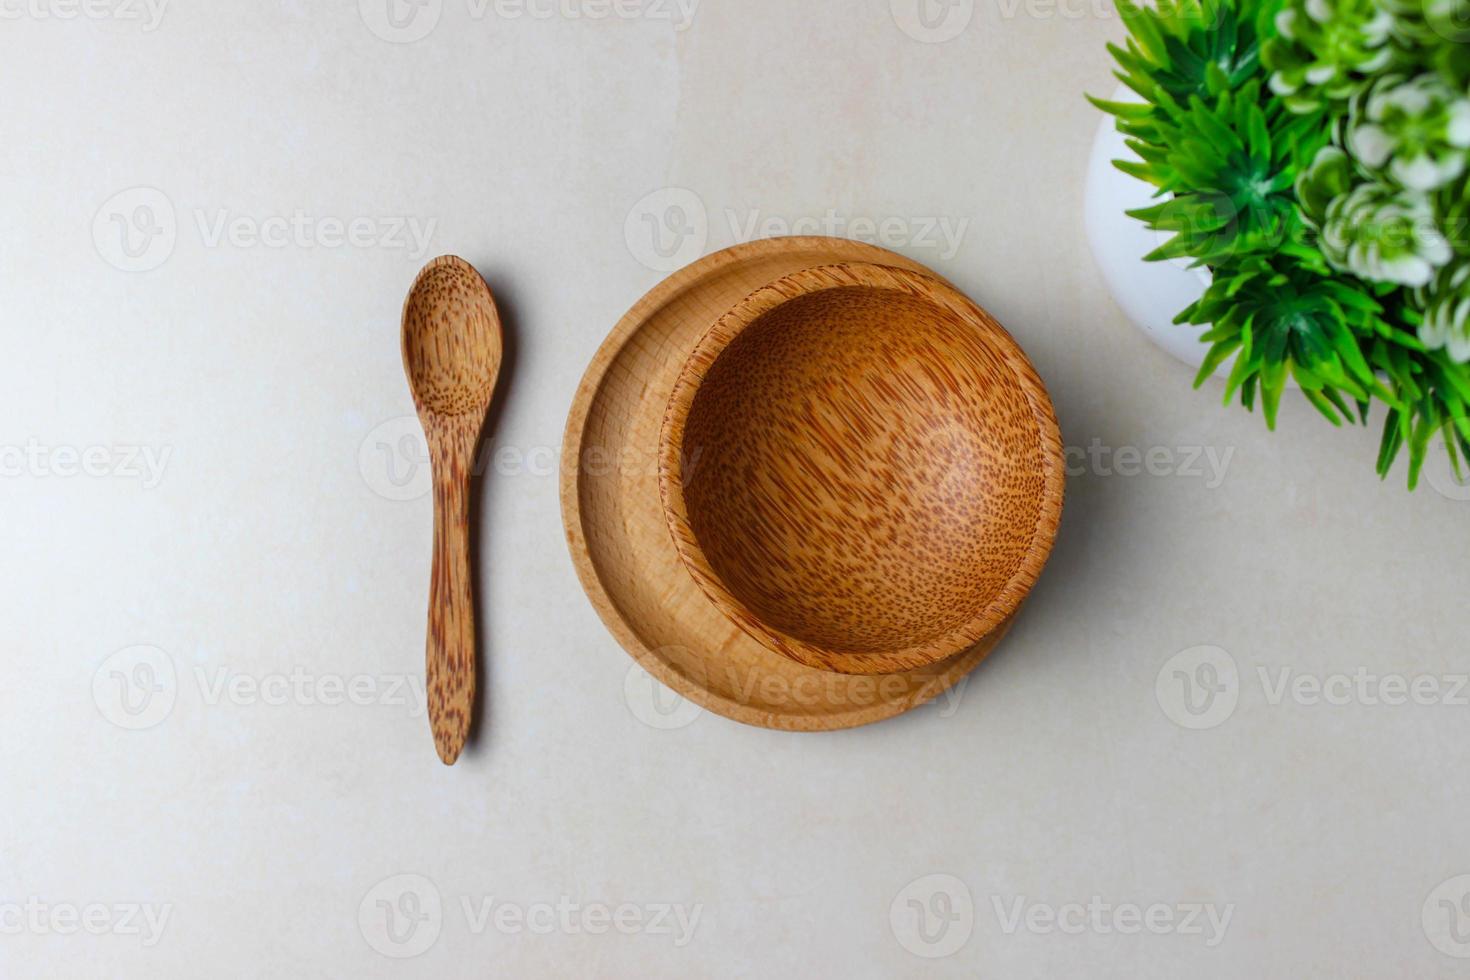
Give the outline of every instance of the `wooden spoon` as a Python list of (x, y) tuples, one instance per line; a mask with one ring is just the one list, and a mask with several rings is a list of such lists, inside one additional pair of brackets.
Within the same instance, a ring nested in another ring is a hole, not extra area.
[(402, 349), (406, 373), (429, 448), (433, 477), (435, 520), (427, 647), (427, 693), (429, 718), (438, 754), (446, 765), (454, 765), (468, 739), (476, 690), (476, 644), (473, 583), (469, 543), (469, 492), (474, 460), (502, 360), (502, 329), (491, 291), (473, 266), (456, 256), (443, 256), (430, 262), (417, 277), (405, 303), (402, 320)]

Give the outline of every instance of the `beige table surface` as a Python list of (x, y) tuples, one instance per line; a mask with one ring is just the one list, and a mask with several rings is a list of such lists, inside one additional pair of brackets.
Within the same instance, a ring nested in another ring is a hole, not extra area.
[[(422, 0), (336, 0), (5, 0), (0, 5), (0, 330), (0, 615), (5, 683), (0, 686), (0, 976), (763, 977), (1455, 977), (1470, 969), (1470, 829), (1470, 691), (1465, 688), (1470, 505), (1430, 486), (1414, 496), (1372, 474), (1376, 430), (1334, 431), (1292, 399), (1274, 436), (1132, 331), (1105, 293), (1081, 235), (1081, 179), (1097, 117), (1081, 94), (1111, 90), (1105, 44), (1120, 23), (1092, 0), (957, 0), (920, 11), (913, 0)], [(567, 407), (589, 358), (615, 319), (674, 264), (739, 240), (791, 230), (875, 235), (966, 289), (1011, 328), (1050, 385), (1075, 467), (1056, 556), (1011, 638), (955, 698), (869, 729), (818, 736), (757, 731), (678, 705), (636, 672), (585, 601), (564, 545), (554, 469)], [(401, 298), (423, 259), (450, 250), (474, 260), (497, 289), (518, 341), (484, 510), (483, 587), (491, 660), (488, 737), (452, 771), (434, 759), (419, 690), (431, 516), (396, 342)]]

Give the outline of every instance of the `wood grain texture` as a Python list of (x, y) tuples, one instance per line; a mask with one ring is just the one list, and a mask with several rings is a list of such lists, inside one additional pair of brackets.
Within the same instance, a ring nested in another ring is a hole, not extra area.
[(503, 352), (501, 325), (490, 290), (473, 266), (458, 257), (446, 256), (433, 260), (418, 276), (405, 303), (402, 324), (402, 346), (405, 368), (428, 444), (433, 476), (434, 536), (426, 650), (426, 683), (429, 719), (438, 755), (447, 766), (455, 763), (469, 738), (477, 689), (474, 589), (470, 547), (470, 490), (474, 457), (494, 391)]
[(659, 436), (675, 381), (696, 343), (719, 317), (764, 285), (807, 268), (862, 261), (924, 273), (923, 267), (887, 250), (851, 241), (816, 237), (796, 237), (749, 242), (708, 256), (659, 283), (621, 319), (593, 358), (569, 412), (561, 466), (563, 519), (574, 566), (596, 612), (622, 647), (654, 678), (699, 706), (742, 723), (789, 731), (825, 731), (870, 724), (908, 711), (948, 691), (991, 652), (1010, 625), (1010, 619), (958, 656), (917, 669), (879, 677), (841, 674), (811, 668), (780, 655), (738, 627), (710, 601), (685, 568), (669, 532), (660, 496), (657, 460)]
[(675, 546), (700, 587), (738, 626), (780, 653), (810, 667), (856, 674), (883, 674), (925, 666), (964, 651), (1008, 618), (1029, 591), (1049, 555), (1061, 515), (1064, 456), (1049, 398), (1025, 355), (997, 322), (947, 284), (917, 272), (864, 262), (804, 269), (759, 289), (721, 317), (695, 347), (674, 386), (660, 437), (660, 485)]

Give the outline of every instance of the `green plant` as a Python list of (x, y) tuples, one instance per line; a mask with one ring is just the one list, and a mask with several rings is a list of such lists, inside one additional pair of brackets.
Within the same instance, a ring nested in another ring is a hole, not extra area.
[(1225, 394), (1253, 410), (1258, 400), (1272, 429), (1289, 378), (1331, 423), (1368, 422), (1374, 402), (1387, 409), (1377, 469), (1386, 476), (1401, 451), (1409, 456), (1409, 485), (1416, 486), (1430, 443), (1439, 434), (1456, 469), (1470, 456), (1470, 0), (1158, 0), (1156, 7), (1116, 0), (1129, 32), (1124, 45), (1110, 45), (1120, 79), (1140, 102), (1092, 101), (1115, 118), (1137, 160), (1116, 161), (1117, 167), (1157, 188), (1158, 203), (1129, 213), (1169, 237), (1148, 259), (1184, 259), (1209, 268), (1213, 279), (1201, 298), (1175, 320), (1204, 328), (1200, 339), (1210, 346), (1196, 386), (1234, 356)]

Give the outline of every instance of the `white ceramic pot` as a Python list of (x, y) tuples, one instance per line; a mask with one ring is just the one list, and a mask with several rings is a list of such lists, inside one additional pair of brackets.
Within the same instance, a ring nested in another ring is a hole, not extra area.
[[(1196, 370), (1203, 362), (1209, 347), (1198, 339), (1204, 328), (1172, 323), (1175, 316), (1201, 296), (1211, 280), (1208, 270), (1191, 268), (1185, 259), (1146, 263), (1142, 258), (1172, 237), (1152, 230), (1124, 212), (1159, 202), (1153, 187), (1120, 171), (1111, 164), (1114, 159), (1138, 159), (1127, 146), (1111, 115), (1104, 115), (1093, 143), (1085, 191), (1084, 220), (1091, 251), (1112, 296), (1133, 324), (1158, 346)], [(1110, 98), (1120, 102), (1138, 102), (1131, 90), (1121, 86)], [(1229, 362), (1216, 371), (1219, 378), (1228, 375)]]

